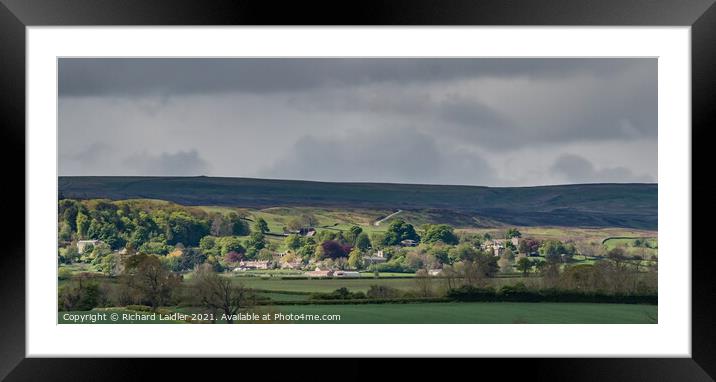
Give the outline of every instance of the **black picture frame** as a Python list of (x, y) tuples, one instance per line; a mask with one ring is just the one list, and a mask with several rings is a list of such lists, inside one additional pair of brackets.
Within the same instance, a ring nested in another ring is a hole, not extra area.
[[(692, 238), (709, 238), (707, 219), (714, 205), (701, 194), (707, 192), (707, 135), (716, 100), (716, 9), (713, 0), (519, 0), (455, 1), (407, 0), (390, 1), (364, 0), (359, 2), (307, 1), (294, 2), (244, 1), (126, 0), (122, 1), (86, 0), (0, 0), (0, 111), (5, 172), (5, 208), (14, 209), (12, 227), (18, 227), (21, 215), (24, 224), (25, 209), (16, 201), (25, 200), (25, 72), (26, 26), (144, 25), (549, 25), (618, 26), (691, 26), (692, 82), (692, 206)], [(510, 368), (511, 377), (521, 374), (541, 379), (598, 380), (713, 380), (716, 370), (716, 323), (713, 315), (716, 290), (713, 276), (714, 256), (706, 246), (693, 246), (692, 255), (692, 358), (650, 359), (539, 359), (521, 360), (518, 368), (508, 361), (488, 360), (495, 369)], [(25, 354), (25, 232), (21, 236), (16, 228), (5, 231), (13, 240), (6, 240), (0, 259), (0, 376), (10, 380), (63, 380), (136, 379), (136, 367), (148, 364), (143, 361), (104, 359), (26, 359)], [(167, 378), (172, 372), (163, 361), (153, 360), (152, 366), (163, 370)], [(352, 369), (357, 364), (343, 364)]]

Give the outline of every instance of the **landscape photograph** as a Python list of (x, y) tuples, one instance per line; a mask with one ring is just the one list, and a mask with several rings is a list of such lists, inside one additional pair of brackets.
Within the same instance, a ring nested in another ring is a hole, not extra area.
[(657, 58), (307, 57), (165, 58), (84, 58), (58, 57), (57, 322), (61, 324), (658, 324), (658, 243)]

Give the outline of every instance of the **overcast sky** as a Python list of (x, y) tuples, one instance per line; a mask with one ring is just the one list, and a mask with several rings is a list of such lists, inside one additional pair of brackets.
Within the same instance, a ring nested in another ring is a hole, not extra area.
[(657, 60), (653, 58), (602, 59), (446, 58), (314, 58), (106, 59), (60, 58), (59, 63), (59, 175), (196, 175), (318, 180), (509, 186), (609, 182), (657, 182)]

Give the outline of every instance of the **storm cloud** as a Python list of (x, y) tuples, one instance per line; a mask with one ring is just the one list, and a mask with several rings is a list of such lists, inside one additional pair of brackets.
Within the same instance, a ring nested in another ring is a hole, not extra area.
[(202, 159), (194, 149), (190, 151), (180, 151), (173, 153), (163, 153), (155, 155), (144, 152), (138, 153), (125, 159), (124, 164), (136, 174), (162, 176), (194, 176), (201, 175), (207, 172), (208, 166), (204, 159)]
[(652, 58), (262, 58), (212, 59), (93, 59), (60, 58), (59, 63), (59, 139), (61, 175), (193, 175), (240, 176), (318, 180), (490, 185), (526, 185), (595, 182), (657, 182), (657, 60)]
[(345, 137), (325, 139), (308, 136), (299, 139), (287, 156), (266, 171), (267, 176), (274, 178), (291, 178), (298, 174), (311, 174), (311, 179), (327, 181), (406, 183), (485, 184), (495, 182), (494, 172), (483, 158), (476, 154), (450, 150), (441, 150), (431, 136), (408, 129), (397, 128), (367, 132), (348, 133)]
[(649, 175), (634, 175), (632, 171), (625, 167), (614, 167), (597, 169), (591, 162), (580, 156), (572, 154), (564, 154), (557, 159), (552, 168), (558, 174), (563, 175), (568, 183), (611, 183), (634, 182), (646, 183), (655, 182)]

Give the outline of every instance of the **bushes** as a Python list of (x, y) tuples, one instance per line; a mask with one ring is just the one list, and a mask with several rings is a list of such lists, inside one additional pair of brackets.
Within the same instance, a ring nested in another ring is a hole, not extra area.
[(490, 301), (496, 301), (497, 294), (494, 288), (481, 288), (469, 285), (464, 285), (460, 287), (448, 290), (446, 297), (459, 301), (479, 301), (483, 302)]
[(383, 285), (371, 285), (369, 289), (366, 294), (368, 298), (377, 299), (396, 298), (401, 296), (401, 291), (395, 288)]
[(348, 299), (352, 300), (359, 299), (365, 299), (366, 295), (362, 292), (350, 292), (347, 288), (343, 287), (336, 290), (330, 293), (315, 293), (311, 294), (310, 299), (317, 300), (344, 300)]
[(58, 296), (58, 304), (59, 310), (68, 311), (76, 310), (83, 311), (91, 310), (96, 307), (104, 306), (107, 302), (106, 294), (96, 282), (83, 281), (81, 279), (79, 282), (62, 287), (59, 291)]
[(289, 301), (272, 301), (264, 303), (262, 302), (257, 302), (257, 305), (267, 304), (270, 305), (330, 305), (381, 304), (396, 304), (419, 303), (450, 302), (454, 301), (445, 297), (423, 297), (421, 298), (404, 298), (382, 299), (371, 299), (369, 298), (355, 299), (313, 300)]
[(399, 259), (391, 259), (391, 261), (379, 264), (374, 264), (369, 267), (369, 270), (374, 272), (397, 273), (411, 273), (417, 270), (405, 265), (402, 261), (398, 261), (404, 258)]
[(62, 267), (63, 268), (59, 268), (58, 273), (58, 279), (61, 280), (66, 280), (71, 279), (72, 275), (72, 271), (70, 269)]
[(492, 288), (479, 288), (471, 286), (463, 286), (459, 288), (451, 289), (447, 292), (447, 297), (456, 301), (485, 302), (560, 302), (583, 303), (611, 303), (634, 304), (657, 304), (658, 300), (657, 295), (649, 294), (609, 294), (602, 292), (583, 292), (566, 290), (562, 290), (555, 288), (539, 290), (528, 290), (524, 285), (518, 284), (513, 286), (506, 286), (501, 289), (499, 293)]

